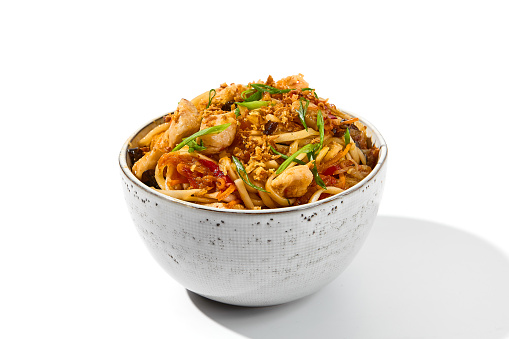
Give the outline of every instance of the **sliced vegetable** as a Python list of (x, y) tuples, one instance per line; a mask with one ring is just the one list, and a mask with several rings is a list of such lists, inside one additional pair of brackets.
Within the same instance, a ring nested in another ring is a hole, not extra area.
[(214, 176), (220, 178), (224, 178), (227, 184), (234, 184), (233, 180), (227, 175), (224, 174), (221, 170), (218, 165), (211, 161), (204, 159), (198, 159), (199, 162), (206, 167), (212, 172)]
[(323, 116), (321, 110), (319, 110), (317, 116), (317, 125), (319, 130), (320, 136), (320, 143), (318, 149), (319, 152), (322, 149), (324, 140), (324, 121)]
[[(212, 100), (215, 96), (216, 95), (216, 91), (215, 89), (211, 89), (209, 92), (209, 100), (207, 105), (206, 108), (209, 108), (210, 104), (211, 104)], [(211, 98), (211, 93), (214, 92), (214, 93)]]
[[(271, 145), (270, 147), (273, 153), (277, 154), (275, 155), (280, 155), (282, 159), (288, 159), (288, 156), (279, 152), (274, 148)], [(293, 161), (301, 165), (305, 165), (305, 162), (302, 161), (298, 159), (294, 159)]]
[(245, 103), (246, 102), (258, 101), (262, 98), (262, 94), (264, 93), (258, 91), (255, 89), (249, 89), (247, 90), (242, 92), (241, 95), (241, 96)]
[(191, 153), (195, 151), (201, 151), (206, 149), (205, 145), (204, 147), (203, 144), (203, 140), (200, 140), (200, 144), (197, 143), (196, 140), (191, 140), (188, 144), (189, 148), (188, 152)]
[(231, 124), (232, 123), (226, 123), (228, 124), (224, 124), (211, 127), (201, 130), (186, 138), (173, 149), (172, 152), (176, 151), (187, 145), (193, 141), (198, 137), (199, 137), (210, 134), (217, 134), (223, 131), (228, 128)]
[(297, 112), (299, 115), (300, 120), (306, 131), (308, 131), (308, 129), (307, 125), (305, 121), (305, 115), (306, 115), (309, 104), (309, 100), (305, 98), (306, 102), (305, 106), (303, 106), (302, 99), (299, 99), (300, 106), (298, 110), (297, 108)]
[(240, 109), (237, 107), (234, 112), (237, 118), (238, 117), (240, 116)]
[(236, 102), (236, 104), (247, 108), (251, 110), (263, 107), (263, 106), (267, 106), (269, 103), (269, 101), (253, 101), (249, 102)]
[(317, 145), (318, 144), (307, 144), (287, 158), (279, 167), (276, 172), (276, 175), (278, 175), (284, 171), (294, 160), (299, 154), (305, 153), (309, 153), (310, 151), (314, 151)]
[[(240, 161), (239, 159), (234, 156), (232, 156), (233, 161), (237, 169), (237, 172), (239, 176), (244, 182), (245, 183), (251, 187), (257, 190), (268, 193), (267, 191), (262, 188), (255, 185), (251, 182), (247, 173), (243, 165)], [(245, 174), (245, 179), (242, 175), (241, 172)]]
[(351, 140), (350, 139), (350, 134), (348, 126), (344, 135), (345, 145), (345, 146), (349, 144), (350, 144)]
[(316, 99), (319, 99), (318, 95), (316, 93), (315, 89), (311, 88), (304, 88), (300, 91), (312, 91)]
[[(310, 169), (313, 175), (315, 182), (321, 187), (326, 190), (327, 189), (325, 184), (322, 179), (318, 173), (318, 171), (316, 163), (316, 158), (318, 150), (318, 147), (315, 147), (315, 149), (308, 152), (308, 157), (310, 161), (313, 161), (314, 167)], [(316, 149), (316, 154), (315, 152)]]
[(340, 167), (339, 163), (328, 168), (321, 173), (324, 175), (334, 175), (334, 172), (338, 171), (336, 170), (341, 170), (341, 165)]
[(285, 90), (278, 89), (268, 85), (260, 84), (251, 84), (250, 86), (260, 92), (267, 92), (271, 94), (278, 94), (287, 93), (295, 89), (283, 89)]
[(311, 170), (312, 173), (315, 181), (319, 186), (326, 190), (327, 190), (326, 186), (322, 179), (318, 173), (318, 169), (317, 168), (316, 163), (315, 161), (314, 166)]

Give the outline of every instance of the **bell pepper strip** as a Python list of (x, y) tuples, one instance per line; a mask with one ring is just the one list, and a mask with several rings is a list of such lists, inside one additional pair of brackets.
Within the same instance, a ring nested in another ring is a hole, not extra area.
[(199, 188), (199, 186), (195, 178), (196, 177), (202, 175), (197, 175), (192, 172), (189, 166), (188, 166), (184, 164), (180, 164), (178, 165), (177, 166), (177, 171), (186, 178), (193, 189)]
[(351, 147), (351, 144), (347, 144), (344, 150), (339, 153), (326, 163), (322, 165), (321, 163), (320, 168), (324, 168), (326, 169), (320, 172), (325, 174), (325, 172), (329, 173), (333, 173), (335, 171), (329, 172), (330, 168), (338, 164), (343, 157), (348, 153)]
[(221, 170), (218, 165), (211, 161), (204, 159), (198, 159), (199, 162), (204, 166), (211, 171), (214, 176), (218, 178), (223, 178), (226, 182), (226, 186), (231, 186), (228, 184), (234, 184), (234, 183), (229, 176), (225, 175)]

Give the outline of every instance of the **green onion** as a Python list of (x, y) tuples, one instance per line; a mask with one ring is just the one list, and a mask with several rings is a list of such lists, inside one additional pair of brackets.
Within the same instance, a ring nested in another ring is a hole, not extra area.
[(236, 104), (247, 108), (251, 110), (254, 109), (261, 108), (259, 107), (267, 106), (269, 103), (269, 101), (252, 101), (250, 102), (236, 102)]
[(314, 151), (317, 145), (315, 144), (307, 144), (287, 158), (279, 167), (276, 172), (276, 175), (278, 175), (284, 171), (294, 160), (299, 154), (304, 153), (309, 153), (310, 151)]
[[(314, 162), (314, 166), (311, 170), (312, 173), (315, 181), (319, 186), (325, 189), (327, 189), (324, 182), (323, 181), (319, 175), (316, 163), (316, 156), (317, 158), (318, 149), (315, 147), (316, 148), (312, 150), (307, 153), (307, 155), (310, 161), (311, 161), (315, 160)], [(316, 154), (315, 152), (316, 149)]]
[[(210, 108), (209, 107), (211, 103), (213, 98), (215, 97), (216, 93), (215, 89), (211, 89), (209, 92), (209, 100), (207, 105), (206, 108)], [(213, 91), (214, 93), (211, 98), (211, 93)]]
[[(280, 165), (276, 172), (276, 176), (281, 173), (288, 167), (291, 162), (295, 162), (305, 166), (305, 162), (295, 158), (302, 153), (306, 153), (310, 161), (312, 161), (316, 159), (315, 151), (317, 151), (319, 145), (315, 144), (308, 144), (303, 147), (297, 151), (289, 157), (278, 152), (271, 146), (271, 150), (276, 154), (280, 155), (287, 160)], [(323, 181), (319, 175), (317, 167), (315, 161), (314, 166), (311, 170), (315, 181), (321, 188), (327, 189)]]
[[(263, 93), (258, 91), (255, 89), (249, 89), (241, 93), (241, 98), (244, 99), (244, 102), (248, 102), (257, 101), (261, 99)], [(250, 94), (252, 94), (248, 97), (246, 96)]]
[(204, 147), (203, 144), (203, 140), (200, 140), (200, 144), (198, 144), (195, 140), (191, 140), (188, 144), (189, 148), (188, 152), (191, 153), (195, 151), (202, 151), (206, 149), (205, 145)]
[(217, 134), (223, 131), (228, 128), (231, 124), (232, 123), (226, 123), (228, 124), (224, 124), (215, 126), (201, 130), (186, 138), (172, 150), (172, 152), (176, 151), (180, 149), (193, 141), (198, 137), (199, 137), (210, 134)]
[(278, 94), (287, 93), (295, 89), (283, 89), (285, 90), (278, 89), (268, 85), (260, 84), (251, 84), (250, 86), (256, 89), (257, 91), (262, 92), (267, 92), (271, 94)]
[(316, 163), (315, 161), (314, 166), (311, 170), (312, 173), (315, 181), (319, 186), (326, 190), (327, 190), (326, 186), (322, 179), (321, 178), (318, 173), (318, 169), (317, 168)]
[[(234, 156), (232, 156), (233, 161), (237, 169), (237, 172), (239, 176), (244, 182), (245, 183), (251, 187), (257, 190), (268, 193), (267, 191), (262, 188), (255, 185), (251, 182), (247, 173), (242, 163)], [(245, 178), (242, 176), (240, 172), (242, 172), (245, 174)]]
[(349, 144), (350, 142), (350, 134), (348, 126), (344, 135), (345, 145), (345, 146)]
[(241, 97), (244, 101), (245, 100), (247, 99), (247, 95), (252, 94), (250, 93), (254, 93), (257, 91), (253, 89), (248, 89), (244, 91), (241, 93)]
[[(279, 152), (274, 148), (271, 146), (270, 145), (271, 150), (277, 155), (280, 155), (282, 159), (288, 159), (288, 156), (283, 154)], [(301, 165), (305, 165), (305, 162), (302, 161), (298, 159), (294, 159), (293, 161)]]
[(237, 107), (234, 112), (237, 118), (238, 117), (240, 116), (240, 109)]
[(321, 110), (319, 110), (317, 116), (317, 125), (319, 130), (320, 136), (320, 142), (318, 150), (319, 151), (322, 149), (324, 140), (324, 121), (323, 116)]
[(300, 91), (313, 91), (313, 93), (316, 99), (320, 99), (319, 98), (316, 93), (315, 89), (311, 88), (304, 88)]
[(306, 100), (305, 108), (302, 103), (302, 99), (299, 99), (300, 105), (299, 109), (297, 109), (297, 112), (299, 115), (300, 120), (306, 131), (308, 131), (308, 129), (307, 125), (305, 121), (305, 116), (309, 105), (309, 101), (308, 99), (304, 99)]

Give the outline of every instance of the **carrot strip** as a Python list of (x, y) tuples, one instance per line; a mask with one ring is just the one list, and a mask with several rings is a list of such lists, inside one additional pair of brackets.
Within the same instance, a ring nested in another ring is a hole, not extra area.
[(340, 181), (340, 185), (339, 187), (343, 189), (346, 189), (346, 178), (344, 174), (342, 172), (339, 179)]
[(222, 192), (217, 195), (217, 200), (220, 201), (224, 199), (229, 196), (229, 195), (235, 191), (236, 187), (235, 185), (230, 185), (226, 190)]
[(333, 158), (326, 163), (320, 166), (321, 169), (318, 171), (322, 173), (323, 169), (327, 169), (332, 166), (336, 164), (338, 162), (347, 154), (351, 147), (351, 144), (348, 144), (345, 148), (344, 150), (339, 153)]
[(217, 189), (222, 191), (223, 190), (226, 188), (226, 182), (225, 178), (221, 177), (218, 177), (216, 181), (216, 185)]

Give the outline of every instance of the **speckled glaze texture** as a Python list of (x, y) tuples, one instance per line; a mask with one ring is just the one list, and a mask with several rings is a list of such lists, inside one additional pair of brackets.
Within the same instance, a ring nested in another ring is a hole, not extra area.
[[(313, 293), (336, 278), (350, 263), (363, 244), (375, 219), (382, 194), (386, 170), (386, 146), (378, 132), (363, 120), (370, 129), (377, 145), (381, 148), (379, 163), (370, 175), (355, 187), (343, 193), (312, 204), (276, 210), (254, 211), (224, 211), (175, 200), (146, 187), (131, 174), (125, 151), (129, 142), (136, 141), (137, 134), (123, 146), (120, 156), (121, 176), (127, 205), (139, 233), (153, 256), (170, 275), (186, 288), (205, 297), (225, 303), (244, 306), (265, 306), (279, 304), (295, 300)], [(148, 124), (142, 131), (152, 127)]]

